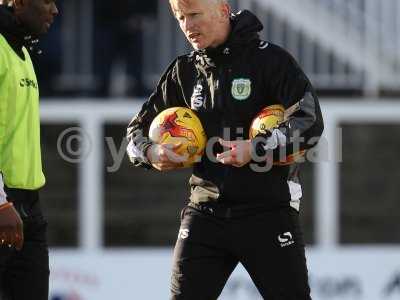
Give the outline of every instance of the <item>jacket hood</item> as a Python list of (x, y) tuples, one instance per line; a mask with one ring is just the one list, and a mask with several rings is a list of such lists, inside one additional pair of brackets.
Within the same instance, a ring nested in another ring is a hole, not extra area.
[(19, 54), (22, 52), (22, 47), (24, 46), (32, 52), (41, 53), (41, 50), (36, 49), (36, 44), (38, 43), (38, 39), (30, 34), (22, 25), (18, 23), (15, 17), (13, 12), (13, 8), (4, 5), (0, 5), (0, 34), (4, 35), (4, 36), (15, 51)]
[(246, 44), (254, 40), (259, 40), (259, 33), (263, 28), (263, 26), (259, 20), (254, 14), (247, 10), (245, 10), (231, 16), (231, 23), (232, 29), (225, 46), (230, 46), (241, 45)]
[(228, 37), (226, 42), (219, 46), (215, 48), (208, 48), (200, 50), (194, 51), (197, 62), (200, 60), (200, 64), (205, 65), (203, 64), (214, 65), (210, 60), (222, 55), (228, 55), (232, 52), (239, 52), (242, 47), (259, 40), (259, 33), (263, 28), (263, 26), (259, 20), (254, 14), (247, 10), (243, 10), (235, 14), (232, 14), (230, 19), (231, 25), (231, 31)]

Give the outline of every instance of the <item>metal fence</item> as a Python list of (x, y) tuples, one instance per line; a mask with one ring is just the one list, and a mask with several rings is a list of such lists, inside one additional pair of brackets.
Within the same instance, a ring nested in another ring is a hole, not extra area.
[[(107, 102), (99, 103), (83, 99), (71, 105), (69, 101), (54, 100), (42, 103), (41, 107), (42, 123), (47, 124), (77, 124), (80, 128), (77, 132), (82, 137), (78, 138), (83, 142), (83, 149), (79, 152), (86, 154), (79, 161), (78, 176), (79, 246), (83, 249), (90, 250), (101, 249), (104, 245), (104, 193), (105, 189), (104, 178), (104, 145), (105, 141), (104, 124), (108, 122), (114, 122), (127, 124), (130, 118), (139, 110), (141, 102), (115, 101), (111, 104)], [(326, 101), (321, 102), (325, 124), (324, 136), (320, 144), (323, 155), (318, 163), (314, 164), (315, 171), (314, 176), (315, 222), (315, 246), (329, 248), (339, 246), (339, 200), (339, 172), (341, 156), (341, 133), (338, 129), (339, 125), (344, 122), (355, 124), (367, 123), (372, 124), (398, 124), (400, 117), (400, 103), (395, 103), (382, 100), (378, 102), (374, 101), (361, 105), (357, 99), (348, 99), (344, 102)], [(124, 155), (124, 148), (120, 151)]]
[[(377, 1), (373, 0), (284, 0), (230, 0), (233, 11), (249, 9), (257, 15), (266, 27), (261, 34), (263, 39), (280, 45), (289, 50), (299, 62), (316, 87), (321, 89), (340, 90), (356, 89), (367, 95), (378, 95), (380, 90), (400, 92), (400, 2), (396, 0)], [(92, 0), (80, 3), (75, 0), (63, 3), (63, 13), (61, 31), (61, 41), (63, 52), (61, 59), (61, 73), (56, 81), (59, 89), (79, 89), (88, 90), (93, 89), (96, 82), (93, 63), (94, 44), (93, 7)], [(158, 0), (158, 9), (157, 18), (146, 21), (143, 27), (144, 39), (142, 45), (137, 45), (144, 48), (144, 75), (148, 87), (153, 87), (160, 74), (177, 55), (192, 51), (171, 14), (168, 1)]]
[[(265, 25), (262, 38), (278, 44), (288, 49), (296, 58), (318, 88), (327, 89), (359, 89), (370, 95), (376, 95), (380, 89), (393, 90), (399, 90), (400, 82), (400, 3), (396, 0), (377, 1), (373, 0), (306, 0), (302, 1), (290, 0), (283, 1), (277, 0), (240, 0), (231, 2), (234, 11), (242, 9), (249, 9), (255, 13)], [(188, 52), (190, 48), (170, 13), (167, 2), (159, 0), (159, 11), (160, 45), (159, 49), (160, 65), (164, 67), (179, 53)]]

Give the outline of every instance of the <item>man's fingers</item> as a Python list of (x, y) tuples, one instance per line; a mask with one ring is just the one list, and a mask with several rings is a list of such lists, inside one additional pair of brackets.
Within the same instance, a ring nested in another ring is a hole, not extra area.
[(175, 163), (181, 163), (186, 161), (188, 157), (187, 155), (180, 155), (171, 150), (167, 149), (169, 148), (164, 148), (161, 153), (161, 162), (165, 162), (169, 161)]
[(182, 142), (180, 142), (174, 145), (173, 146), (171, 149), (172, 150), (176, 150), (182, 146)]
[(218, 141), (221, 145), (225, 147), (232, 148), (234, 146), (234, 142), (232, 141), (226, 141), (221, 138), (219, 138)]
[(184, 162), (187, 161), (188, 157), (188, 155), (183, 155), (175, 154), (177, 153), (171, 151), (169, 154), (169, 158), (171, 162), (177, 163), (179, 164)]
[(177, 164), (177, 163), (166, 162), (168, 163), (161, 163), (153, 164), (153, 165), (157, 170), (162, 171), (168, 171), (173, 170), (184, 166), (183, 165), (182, 163)]
[(3, 231), (0, 235), (0, 246), (5, 245), (7, 242), (7, 236), (6, 232)]
[(8, 227), (8, 225), (6, 228), (2, 228), (2, 232), (0, 240), (0, 246), (5, 247), (9, 247), (14, 244), (14, 240), (15, 240), (14, 236), (15, 230), (14, 231), (12, 227)]
[(237, 162), (235, 158), (231, 156), (230, 157), (224, 158), (219, 161), (222, 163), (228, 165), (232, 165), (237, 164)]
[(181, 168), (184, 166), (182, 162), (172, 162), (168, 160), (167, 161), (157, 162), (152, 164), (154, 168), (160, 171), (167, 171), (176, 169)]
[(8, 238), (7, 245), (10, 249), (13, 246), (15, 246), (16, 240), (15, 231), (13, 230), (8, 232)]
[(24, 238), (23, 229), (23, 225), (22, 221), (17, 221), (13, 226), (9, 225), (1, 227), (0, 230), (0, 247), (10, 247), (8, 248), (14, 247), (18, 250), (21, 250), (23, 246)]
[(224, 164), (235, 164), (237, 163), (236, 156), (236, 152), (232, 150), (230, 150), (216, 155), (218, 156), (216, 157), (218, 161)]
[(23, 235), (17, 234), (16, 233), (15, 240), (15, 247), (19, 252), (22, 249), (24, 240), (23, 239)]
[(177, 144), (162, 144), (162, 147), (166, 148), (170, 150), (174, 150), (173, 151), (178, 149), (180, 146), (181, 148), (182, 142), (178, 142)]
[(159, 170), (161, 165), (162, 167), (160, 168), (164, 168), (161, 164), (171, 162), (179, 165), (172, 166), (172, 168), (176, 168), (188, 159), (188, 155), (180, 155), (175, 152), (178, 148), (182, 146), (182, 143), (178, 143), (176, 144), (155, 144), (157, 145), (151, 147), (149, 151), (151, 151), (150, 160), (154, 166)]
[(217, 160), (219, 160), (224, 159), (229, 157), (234, 156), (234, 152), (231, 150), (230, 150), (220, 153), (217, 154)]
[(232, 166), (236, 167), (240, 167), (244, 166), (244, 163), (233, 163)]
[(172, 150), (178, 148), (181, 144), (180, 142), (178, 145), (166, 144), (161, 146), (159, 158), (159, 160), (153, 164), (154, 167), (160, 171), (167, 171), (179, 168), (183, 166), (183, 162), (187, 161), (187, 156), (180, 155), (176, 153)]
[(23, 227), (23, 223), (22, 222), (17, 224), (17, 231), (15, 235), (15, 246), (18, 251), (22, 249), (24, 241)]

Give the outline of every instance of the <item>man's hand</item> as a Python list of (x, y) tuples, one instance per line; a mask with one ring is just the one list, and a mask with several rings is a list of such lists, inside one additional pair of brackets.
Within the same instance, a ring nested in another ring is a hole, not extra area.
[(23, 224), (21, 219), (18, 213), (11, 202), (7, 202), (7, 203), (0, 205), (0, 246), (6, 246), (10, 247), (14, 246), (17, 250), (21, 250), (23, 246), (24, 237), (23, 236)]
[(183, 167), (183, 162), (187, 161), (187, 157), (176, 154), (174, 151), (178, 149), (182, 145), (180, 144), (175, 145), (169, 144), (164, 144), (162, 145), (158, 144), (154, 144), (147, 149), (146, 155), (148, 159), (151, 163), (153, 167), (160, 171), (165, 171), (172, 170)]
[(222, 139), (219, 139), (219, 143), (223, 146), (231, 149), (221, 153), (217, 154), (217, 160), (222, 163), (228, 165), (232, 165), (236, 167), (241, 167), (245, 165), (251, 161), (252, 145), (251, 141), (249, 140), (226, 141)]

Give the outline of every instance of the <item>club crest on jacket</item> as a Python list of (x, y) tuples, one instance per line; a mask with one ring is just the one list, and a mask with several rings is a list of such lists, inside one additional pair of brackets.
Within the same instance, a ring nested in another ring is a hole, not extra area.
[(251, 83), (250, 79), (238, 78), (240, 79), (234, 79), (232, 82), (232, 86), (231, 91), (232, 95), (235, 99), (240, 101), (245, 100), (250, 96), (251, 92)]

